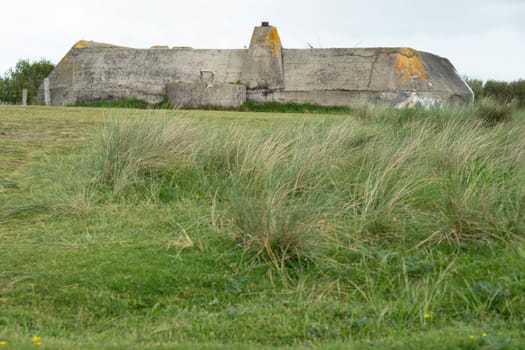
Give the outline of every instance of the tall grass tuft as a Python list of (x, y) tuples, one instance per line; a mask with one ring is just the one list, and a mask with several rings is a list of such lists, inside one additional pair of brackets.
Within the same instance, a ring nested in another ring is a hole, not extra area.
[[(329, 206), (329, 199), (320, 192), (329, 182), (328, 174), (318, 169), (329, 168), (331, 156), (327, 148), (328, 142), (319, 143), (318, 137), (325, 133), (318, 134), (312, 130), (318, 131), (326, 126), (321, 124), (314, 127), (302, 127), (298, 133), (296, 129), (286, 128), (276, 131), (271, 135), (247, 135), (236, 139), (233, 145), (226, 146), (229, 150), (227, 158), (230, 176), (233, 180), (232, 193), (231, 218), (238, 242), (247, 249), (254, 251), (254, 258), (268, 259), (282, 272), (286, 272), (286, 267), (293, 263), (316, 260), (315, 244), (322, 232), (323, 220)], [(337, 144), (338, 140), (332, 139), (333, 145)]]
[(186, 119), (151, 118), (131, 119), (112, 119), (102, 130), (95, 141), (95, 177), (97, 182), (109, 188), (113, 196), (117, 196), (134, 186), (140, 183), (146, 178), (151, 177), (160, 172), (165, 171), (174, 166), (175, 162), (191, 151), (192, 143), (197, 136), (197, 129)]
[(395, 112), (376, 111), (371, 121), (360, 117), (336, 118), (305, 121), (274, 121), (257, 128), (242, 124), (230, 124), (226, 127), (209, 127), (184, 118), (167, 118), (119, 119), (109, 122), (96, 140), (92, 156), (92, 181), (114, 198), (129, 193), (151, 192), (169, 194), (163, 199), (173, 201), (198, 198), (212, 203), (214, 229), (228, 234), (243, 249), (249, 261), (268, 262), (285, 275), (290, 268), (301, 268), (310, 263), (336, 266), (353, 254), (357, 246), (382, 247), (401, 242), (414, 249), (445, 244), (456, 246), (472, 241), (506, 240), (510, 237), (523, 237), (525, 226), (524, 219), (525, 145), (522, 137), (523, 127), (509, 121), (496, 128), (488, 128), (468, 111), (450, 110), (432, 112), (418, 111), (408, 116)]

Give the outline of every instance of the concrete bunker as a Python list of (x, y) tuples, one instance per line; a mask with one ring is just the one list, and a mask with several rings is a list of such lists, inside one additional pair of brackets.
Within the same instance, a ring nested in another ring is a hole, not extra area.
[[(408, 48), (369, 48), (289, 49), (283, 48), (277, 28), (264, 21), (261, 25), (254, 28), (248, 49), (194, 49), (186, 47), (174, 47), (158, 46), (148, 49), (135, 49), (87, 41), (78, 41), (59, 63), (49, 76), (50, 103), (55, 106), (109, 99), (136, 98), (155, 104), (167, 98), (174, 105), (197, 107), (209, 106), (236, 107), (247, 101), (304, 102), (322, 105), (349, 106), (369, 104), (401, 107), (419, 104), (432, 108), (446, 104), (465, 104), (473, 101), (473, 93), (466, 83), (460, 78), (452, 64), (446, 58)], [(44, 86), (39, 87), (39, 101), (44, 102)]]

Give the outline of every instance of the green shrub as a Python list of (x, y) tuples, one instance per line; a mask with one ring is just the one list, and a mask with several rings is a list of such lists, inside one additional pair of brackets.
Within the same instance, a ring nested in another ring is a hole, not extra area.
[(247, 101), (238, 109), (241, 111), (251, 111), (272, 113), (270, 112), (279, 113), (311, 113), (348, 114), (352, 112), (351, 108), (344, 106), (323, 106), (310, 103), (304, 103), (288, 102), (284, 103), (278, 102), (266, 102), (262, 103)]
[(516, 99), (517, 102), (520, 106), (525, 107), (525, 80), (519, 80), (510, 83), (508, 88), (509, 92), (513, 99)]
[(490, 80), (485, 82), (484, 89), (484, 96), (492, 97), (500, 101), (508, 102), (512, 97), (509, 91), (509, 85), (507, 82)]
[(7, 102), (13, 104), (20, 104), (22, 100), (22, 89), (28, 89), (27, 102), (29, 104), (37, 104), (37, 90), (44, 80), (54, 68), (54, 64), (45, 59), (40, 59), (39, 61), (19, 60), (14, 68), (10, 68), (5, 75), (3, 79), (0, 78), (0, 101)]
[(492, 127), (504, 122), (508, 122), (512, 119), (515, 106), (515, 102), (499, 102), (496, 98), (492, 97), (487, 97), (482, 99), (476, 111), (477, 116), (481, 119), (486, 126)]
[(474, 94), (475, 100), (480, 100), (483, 98), (484, 92), (484, 83), (482, 80), (478, 79), (468, 78), (469, 77), (465, 78), (465, 82), (469, 85)]
[(485, 96), (496, 100), (500, 103), (508, 103), (512, 101), (519, 106), (525, 106), (525, 80), (519, 80), (508, 83), (509, 82), (489, 80), (484, 83), (482, 80), (466, 78), (464, 79), (474, 92), (476, 101), (481, 101)]

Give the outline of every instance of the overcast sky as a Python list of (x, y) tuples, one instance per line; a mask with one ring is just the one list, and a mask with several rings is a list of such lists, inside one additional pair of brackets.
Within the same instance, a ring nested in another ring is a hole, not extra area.
[(448, 57), (460, 75), (483, 79), (512, 80), (525, 79), (525, 0), (307, 0), (153, 0), (143, 1), (121, 0), (1, 0), (0, 8), (0, 76), (22, 58), (34, 60), (45, 57), (56, 64), (77, 40), (84, 39), (144, 49), (153, 45), (190, 46), (197, 48), (241, 48), (248, 45), (253, 27), (264, 20), (277, 26), (284, 48), (329, 47), (355, 47), (406, 46)]

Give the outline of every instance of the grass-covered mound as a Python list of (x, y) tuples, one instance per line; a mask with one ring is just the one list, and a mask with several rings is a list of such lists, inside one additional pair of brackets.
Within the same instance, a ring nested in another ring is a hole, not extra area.
[(12, 348), (35, 347), (34, 335), (47, 348), (253, 348), (281, 346), (332, 348), (442, 348), (487, 349), (519, 348), (524, 338), (525, 280), (525, 116), (522, 111), (508, 110), (503, 118), (489, 116), (495, 105), (461, 110), (424, 111), (363, 110), (347, 115), (314, 115), (244, 114), (230, 112), (132, 111), (119, 112), (97, 109), (1, 108), (3, 164), (0, 192), (0, 339)]

